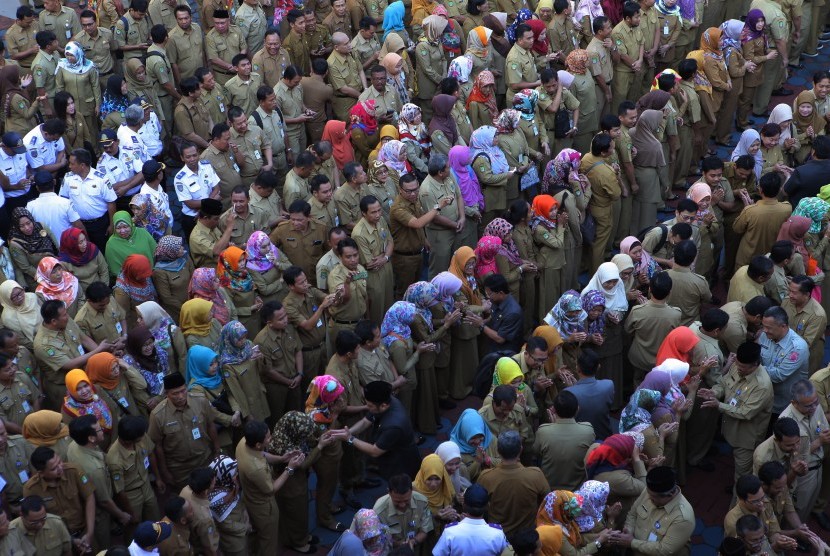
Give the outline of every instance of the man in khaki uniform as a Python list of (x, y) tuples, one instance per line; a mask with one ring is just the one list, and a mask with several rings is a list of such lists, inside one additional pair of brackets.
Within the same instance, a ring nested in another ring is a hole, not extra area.
[[(73, 541), (68, 530), (61, 517), (47, 512), (43, 498), (39, 496), (32, 496), (24, 499), (22, 515), (12, 521), (9, 525), (10, 532), (9, 537), (15, 535), (24, 546), (22, 554), (36, 554), (40, 556), (64, 556), (73, 553)], [(7, 554), (19, 554), (15, 550)]]
[(227, 10), (215, 10), (213, 15), (215, 27), (206, 34), (206, 56), (214, 73), (214, 77), (219, 84), (224, 86), (236, 73), (232, 62), (236, 54), (247, 53), (247, 45), (241, 30), (236, 26), (230, 24), (230, 16)]
[(154, 25), (151, 31), (153, 43), (148, 49), (145, 64), (147, 76), (156, 84), (161, 110), (156, 111), (164, 127), (166, 136), (170, 136), (172, 129), (174, 104), (180, 100), (181, 96), (175, 87), (172, 68), (165, 51), (165, 46), (168, 42), (168, 35), (166, 30), (159, 25)]
[(264, 131), (264, 141), (270, 143), (271, 147), (273, 168), (276, 178), (274, 189), (277, 193), (272, 201), (276, 209), (269, 213), (272, 218), (278, 218), (282, 210), (280, 203), (283, 191), (287, 169), (287, 154), (285, 138), (285, 125), (283, 115), (277, 108), (276, 95), (270, 85), (262, 85), (256, 92), (258, 105), (247, 121), (249, 125), (255, 125)]
[(263, 556), (272, 553), (277, 543), (277, 522), (279, 513), (275, 495), (293, 473), (296, 467), (302, 463), (305, 457), (301, 452), (290, 459), (284, 471), (276, 479), (272, 479), (271, 469), (263, 454), (270, 443), (271, 434), (266, 424), (259, 421), (250, 421), (244, 426), (245, 436), (238, 444), (235, 451), (242, 494), (242, 500), (249, 514), (257, 541), (258, 547), (254, 553)]
[(0, 420), (0, 471), (6, 482), (3, 492), (11, 511), (16, 515), (20, 513), (19, 499), (23, 497), (23, 486), (29, 479), (32, 473), (32, 469), (29, 462), (31, 454), (34, 450), (35, 446), (28, 442), (20, 435), (9, 435), (3, 420)]
[(4, 38), (10, 58), (20, 66), (22, 76), (31, 74), (32, 63), (39, 50), (35, 37), (36, 33), (40, 30), (38, 25), (35, 21), (36, 15), (29, 5), (17, 7), (15, 21), (5, 34)]
[(609, 20), (605, 19), (594, 25), (602, 27), (595, 33), (587, 47), (589, 70), (595, 81), (595, 92), (600, 116), (610, 113), (618, 108), (612, 105), (612, 84), (614, 73), (612, 58), (613, 42), (610, 38), (612, 30), (612, 26)]
[(332, 35), (337, 32), (341, 32), (350, 37), (355, 37), (355, 30), (346, 8), (346, 0), (335, 0), (332, 4), (332, 11), (323, 19), (322, 23)]
[(249, 189), (250, 201), (250, 205), (255, 207), (266, 214), (268, 221), (268, 233), (270, 234), (283, 219), (288, 217), (283, 210), (280, 195), (276, 192), (277, 176), (274, 171), (262, 171), (257, 177)]
[(320, 225), (310, 219), (310, 207), (307, 202), (303, 201), (289, 208), (289, 220), (281, 222), (270, 236), (271, 241), (282, 250), (293, 264), (300, 267), (308, 278), (313, 281), (311, 285), (316, 285), (316, 275), (315, 270), (317, 262), (326, 250), (326, 230)]
[(73, 37), (73, 41), (79, 43), (83, 48), (86, 58), (93, 62), (98, 70), (102, 89), (106, 89), (106, 84), (109, 76), (114, 73), (116, 54), (118, 50), (118, 44), (114, 37), (113, 32), (109, 29), (100, 28), (97, 23), (97, 18), (94, 12), (85, 10), (80, 17), (80, 23), (83, 31), (77, 35)]
[(283, 44), (283, 48), (287, 51), (292, 63), (301, 70), (302, 75), (308, 75), (310, 72), (310, 54), (306, 37), (305, 36), (305, 17), (302, 11), (297, 9), (292, 9), (287, 16), (287, 20), (290, 26), (290, 30)]
[[(229, 225), (232, 229), (229, 244), (239, 247), (246, 246), (249, 239), (256, 231), (268, 232), (268, 216), (258, 208), (250, 205), (249, 200), (249, 191), (242, 186), (237, 186), (232, 193), (231, 200), (232, 206), (220, 218), (219, 227), (224, 233)], [(231, 221), (231, 212), (234, 216)]]
[(713, 389), (700, 389), (699, 394), (704, 401), (701, 405), (702, 409), (715, 408), (723, 414), (722, 427), (723, 436), (732, 447), (735, 464), (735, 479), (751, 472), (754, 450), (765, 437), (771, 411), (773, 395), (772, 383), (765, 369), (761, 364), (760, 345), (750, 342), (745, 342), (737, 349), (735, 363), (724, 366), (722, 378)]
[(424, 542), (430, 532), (434, 530), (434, 523), (428, 500), (423, 494), (413, 491), (411, 478), (404, 474), (400, 474), (389, 479), (389, 492), (381, 497), (375, 502), (373, 508), (379, 519), (388, 529), (394, 544), (405, 544), (410, 540), (414, 540), (419, 544)]
[(133, 0), (127, 12), (115, 23), (114, 34), (119, 50), (123, 53), (124, 64), (128, 60), (134, 58), (143, 58), (150, 44), (150, 22), (146, 15), (148, 8), (148, 0)]
[(241, 167), (242, 185), (247, 189), (254, 180), (261, 170), (273, 170), (273, 164), (271, 144), (264, 135), (262, 129), (255, 125), (249, 126), (247, 115), (237, 106), (233, 106), (229, 112), (229, 120), (232, 125), (230, 141), (232, 145), (236, 147), (235, 157)]
[(220, 541), (227, 542), (227, 537), (220, 535), (211, 513), (209, 495), (215, 480), (215, 472), (209, 467), (195, 469), (191, 474), (187, 485), (180, 491), (180, 496), (189, 502), (193, 510), (193, 516), (190, 526), (191, 537), (190, 539), (193, 550), (197, 553), (201, 550), (217, 553), (220, 547)]
[(197, 68), (207, 66), (207, 61), (205, 55), (205, 38), (201, 27), (197, 24), (192, 22), (192, 13), (188, 5), (180, 5), (175, 8), (176, 24), (169, 32), (169, 39), (166, 49), (169, 60), (171, 64), (176, 84), (180, 84), (183, 79), (194, 76)]
[(824, 331), (827, 325), (827, 316), (820, 303), (811, 297), (815, 284), (812, 279), (803, 275), (792, 277), (788, 284), (789, 292), (788, 298), (783, 301), (781, 306), (787, 313), (791, 328), (806, 341), (810, 349), (810, 361), (809, 368), (811, 372), (818, 370), (822, 365), (825, 344)]
[(535, 60), (531, 51), (534, 40), (533, 30), (521, 23), (517, 28), (516, 37), (516, 42), (509, 52), (505, 62), (505, 80), (507, 88), (506, 98), (508, 105), (512, 105), (513, 98), (516, 93), (526, 88), (535, 88), (541, 84), (537, 71)]
[[(770, 545), (774, 545), (781, 533), (780, 524), (774, 513), (771, 501), (763, 489), (760, 479), (754, 475), (747, 475), (740, 478), (736, 484), (737, 503), (727, 514), (724, 519), (724, 533), (729, 536), (737, 536), (736, 524), (742, 516), (751, 515), (757, 517), (764, 526), (766, 537)], [(779, 550), (784, 548), (779, 546)]]
[(13, 359), (0, 352), (0, 422), (5, 422), (7, 431), (16, 434), (21, 434), (24, 420), (30, 413), (41, 410), (43, 398), (41, 391), (37, 383), (37, 377), (31, 376), (17, 367)]
[(352, 55), (352, 47), (348, 37), (343, 33), (335, 33), (333, 36), (334, 50), (328, 58), (329, 70), (329, 81), (334, 89), (333, 107), (336, 118), (344, 121), (348, 120), (349, 112), (366, 87), (366, 77), (362, 67), (357, 58)]
[[(0, 509), (0, 553), (7, 554), (12, 554), (20, 556), (35, 556), (37, 552), (35, 545), (25, 538), (25, 529), (20, 523), (12, 528), (9, 518), (8, 510)], [(67, 543), (67, 546), (58, 546), (58, 550), (71, 552), (71, 543)], [(68, 538), (68, 531), (65, 536)], [(59, 520), (61, 518), (54, 516)]]
[(651, 279), (649, 300), (643, 304), (634, 306), (624, 324), (625, 332), (630, 338), (628, 358), (634, 369), (634, 382), (638, 384), (653, 367), (662, 341), (670, 331), (679, 326), (682, 317), (681, 310), (668, 304), (666, 300), (672, 290), (673, 283), (671, 277), (665, 272), (661, 272), (654, 275)]
[(237, 11), (234, 21), (242, 33), (247, 45), (247, 52), (252, 56), (262, 49), (265, 32), (268, 28), (268, 23), (266, 15), (259, 1), (260, 0), (244, 0)]
[(365, 89), (360, 95), (358, 100), (362, 102), (371, 99), (375, 101), (376, 105), (375, 114), (380, 124), (397, 122), (402, 105), (398, 95), (387, 82), (387, 70), (382, 66), (373, 66), (370, 70), (370, 76), (371, 86)]
[(325, 311), (334, 301), (336, 297), (332, 294), (328, 295), (316, 288), (312, 287), (307, 277), (300, 267), (292, 266), (283, 273), (283, 278), (288, 286), (289, 292), (283, 301), (284, 309), (290, 324), (296, 331), (302, 346), (303, 368), (307, 377), (319, 376), (322, 372), (324, 367), (324, 347), (326, 333), (325, 318)]
[(668, 304), (680, 308), (682, 314), (681, 325), (686, 326), (699, 319), (701, 304), (711, 301), (711, 293), (706, 279), (702, 276), (691, 271), (691, 267), (697, 255), (697, 250), (692, 240), (686, 240), (679, 243), (674, 250), (674, 267), (667, 271), (672, 280), (672, 287), (671, 292), (666, 300)]
[[(579, 487), (584, 480), (585, 474), (584, 459), (590, 445), (594, 442), (596, 435), (593, 426), (587, 422), (577, 422), (575, 418), (579, 410), (578, 400), (572, 392), (560, 392), (554, 402), (555, 422), (539, 425), (534, 442), (534, 452), (539, 455), (539, 466), (547, 481), (549, 490), (566, 490), (573, 491)], [(635, 470), (638, 461), (634, 461)]]
[(225, 88), (229, 95), (229, 99), (231, 106), (240, 107), (246, 117), (254, 111), (258, 105), (257, 96), (257, 90), (262, 84), (262, 80), (260, 75), (252, 72), (252, 67), (250, 59), (246, 54), (239, 54), (234, 57), (233, 64), (237, 71), (236, 75), (226, 82)]
[(311, 196), (308, 201), (311, 207), (310, 217), (324, 226), (327, 230), (339, 225), (339, 219), (336, 204), (333, 200), (333, 187), (329, 178), (324, 175), (318, 175), (313, 178), (310, 183)]
[(206, 107), (200, 101), (201, 92), (198, 84), (198, 80), (194, 77), (186, 77), (180, 84), (180, 89), (182, 93), (182, 97), (173, 111), (173, 120), (175, 133), (197, 146), (197, 152), (202, 152), (209, 145), (208, 140), (214, 123)]
[[(310, 8), (306, 6), (305, 11), (305, 35), (308, 47), (312, 60), (321, 57), (327, 57), (333, 50), (333, 41), (332, 36), (327, 27), (318, 24), (318, 20)], [(352, 38), (347, 35), (349, 42)]]
[[(556, 114), (560, 108), (564, 108), (570, 113), (574, 125), (578, 124), (579, 109), (580, 103), (570, 91), (559, 83), (557, 74), (553, 70), (547, 71), (540, 72), (541, 85), (535, 89), (539, 95), (538, 104), (548, 136), (554, 140), (552, 152), (560, 152), (564, 148), (569, 148), (572, 144), (572, 137), (555, 138), (556, 122)], [(554, 107), (554, 100), (559, 93), (560, 101), (558, 106)]]
[[(528, 424), (527, 417), (521, 405), (517, 404), (517, 395), (514, 390), (496, 388), (494, 390), (491, 403), (482, 406), (478, 412), (496, 439), (503, 431), (512, 430), (519, 432), (523, 440), (524, 458), (533, 458), (533, 449), (535, 438), (534, 432)], [(491, 443), (487, 450), (487, 454), (492, 460), (494, 466), (501, 462), (501, 457), (497, 451), (496, 441)]]
[(229, 107), (229, 97), (223, 85), (217, 83), (213, 73), (207, 68), (200, 68), (196, 70), (195, 75), (199, 82), (201, 93), (199, 101), (209, 114), (214, 125), (226, 122), (227, 118), (227, 111)]
[(311, 75), (301, 79), (300, 84), (302, 88), (302, 101), (304, 106), (316, 113), (306, 121), (305, 126), (310, 142), (314, 143), (320, 140), (330, 112), (330, 107), (335, 95), (334, 88), (325, 80), (329, 70), (328, 62), (322, 58), (317, 58), (312, 61), (311, 68)]
[(259, 347), (263, 357), (260, 363), (260, 375), (265, 386), (271, 415), (274, 422), (288, 411), (303, 411), (303, 392), (302, 383), (305, 375), (301, 345), (296, 329), (289, 322), (286, 310), (279, 301), (269, 301), (263, 307), (260, 313), (264, 326), (253, 341)]
[(48, 100), (47, 112), (51, 115), (54, 96), (57, 91), (55, 76), (61, 56), (58, 52), (59, 45), (57, 39), (52, 31), (39, 31), (36, 36), (39, 49), (32, 63), (32, 68), (33, 80), (36, 92), (38, 96), (47, 96)]
[(656, 66), (655, 57), (660, 44), (659, 12), (654, 6), (655, 0), (641, 0), (639, 3), (641, 8), (640, 29), (644, 40), (643, 45), (643, 66), (644, 70), (640, 76), (639, 84), (635, 81), (632, 87), (633, 99), (636, 99), (649, 92), (653, 78), (651, 75), (657, 73)]
[(764, 111), (771, 99), (772, 92), (780, 88), (786, 79), (789, 56), (789, 40), (791, 36), (791, 26), (783, 7), (784, 2), (779, 3), (772, 0), (753, 0), (750, 5), (750, 9), (760, 9), (765, 15), (767, 34), (772, 40), (770, 46), (775, 48), (778, 52), (778, 57), (768, 61), (764, 65), (764, 78), (762, 83), (756, 88), (753, 105), (753, 113)]
[(128, 415), (119, 420), (117, 437), (113, 442), (106, 455), (105, 460), (112, 479), (112, 492), (120, 507), (130, 514), (132, 523), (127, 526), (125, 536), (130, 537), (137, 523), (148, 520), (156, 520), (161, 516), (155, 494), (150, 483), (149, 476), (151, 472), (159, 478), (153, 443), (146, 434), (148, 422), (146, 417)]
[(341, 225), (351, 232), (361, 217), (360, 201), (361, 197), (360, 190), (362, 185), (367, 182), (368, 178), (360, 163), (350, 162), (344, 166), (344, 177), (348, 181), (335, 191), (334, 198)]
[(355, 55), (365, 71), (375, 65), (380, 61), (379, 54), (381, 46), (376, 33), (377, 25), (375, 21), (368, 18), (363, 18), (360, 23), (360, 27), (357, 33), (354, 37), (351, 42)]
[(308, 183), (308, 179), (311, 175), (314, 167), (314, 155), (309, 152), (302, 152), (296, 157), (294, 166), (287, 174), (285, 180), (285, 184), (283, 188), (283, 198), (286, 209), (289, 209), (294, 202), (299, 201), (306, 201), (311, 195), (310, 187)]
[(39, 30), (44, 31), (53, 31), (58, 39), (60, 51), (63, 52), (66, 45), (72, 37), (81, 32), (80, 22), (77, 13), (71, 8), (62, 5), (60, 0), (44, 0), (44, 10), (39, 13)]
[(172, 373), (164, 377), (164, 386), (166, 397), (153, 410), (150, 416), (149, 437), (155, 446), (154, 450), (162, 480), (176, 491), (180, 491), (187, 482), (190, 473), (193, 469), (207, 465), (219, 451), (219, 444), (214, 422), (213, 409), (205, 397), (189, 394), (186, 389), (184, 378), (180, 373)]
[(345, 228), (337, 226), (329, 230), (328, 235), (328, 245), (329, 249), (319, 260), (316, 266), (316, 273), (317, 287), (324, 291), (328, 291), (328, 277), (335, 266), (339, 264), (339, 259), (336, 253), (336, 248), (340, 241), (349, 236)]
[(733, 224), (733, 230), (742, 235), (735, 262), (736, 269), (748, 264), (755, 254), (768, 253), (776, 239), (782, 224), (790, 217), (793, 208), (787, 200), (782, 202), (777, 199), (781, 186), (781, 178), (775, 173), (769, 173), (761, 177), (760, 186), (761, 200), (744, 208)]
[(650, 470), (646, 477), (646, 488), (635, 501), (627, 517), (624, 530), (612, 532), (610, 546), (630, 547), (633, 555), (640, 556), (660, 553), (689, 556), (690, 551), (690, 538), (695, 527), (695, 516), (691, 504), (685, 499), (676, 483), (674, 470), (664, 465)]
[(222, 210), (222, 203), (214, 198), (201, 199), (201, 206), (197, 216), (197, 221), (190, 235), (189, 242), (191, 256), (196, 267), (215, 267), (218, 263), (218, 256), (228, 246), (233, 227), (226, 227), (224, 233), (221, 233), (218, 227)]
[(222, 122), (215, 125), (211, 133), (211, 143), (200, 156), (200, 160), (208, 160), (220, 179), (220, 189), (223, 208), (228, 209), (231, 203), (230, 199), (233, 189), (243, 184), (242, 171), (239, 164), (244, 164), (238, 145), (232, 145), (230, 128), (227, 123)]
[(757, 296), (746, 303), (738, 301), (727, 303), (720, 308), (729, 315), (729, 322), (722, 332), (720, 338), (721, 349), (726, 353), (734, 353), (740, 344), (748, 340), (752, 340), (756, 331), (761, 327), (763, 314), (773, 303), (765, 296)]
[(168, 500), (165, 505), (165, 518), (161, 521), (171, 526), (172, 532), (170, 536), (157, 546), (159, 553), (167, 555), (192, 554), (193, 552), (190, 542), (190, 527), (194, 517), (194, 511), (191, 503), (178, 495)]
[(579, 41), (577, 32), (573, 23), (573, 10), (569, 4), (566, 4), (563, 10), (557, 11), (562, 6), (554, 6), (555, 13), (552, 17), (551, 21), (547, 23), (547, 30), (550, 40), (550, 52), (558, 52), (559, 56), (552, 60), (552, 66), (557, 70), (562, 70), (566, 69), (565, 62), (568, 54), (575, 49), (579, 47)]
[(394, 241), (383, 218), (381, 204), (374, 196), (366, 196), (361, 199), (360, 206), (362, 217), (355, 226), (352, 232), (352, 237), (358, 245), (360, 263), (368, 270), (367, 291), (371, 301), (369, 313), (370, 320), (375, 323), (381, 323), (386, 312), (393, 303), (394, 275), (390, 262), (394, 249)]
[(252, 62), (253, 66), (253, 71), (262, 76), (263, 82), (273, 88), (279, 83), (283, 76), (283, 73), (288, 66), (292, 64), (291, 58), (289, 54), (286, 50), (281, 48), (283, 42), (276, 29), (269, 29), (265, 35), (263, 48), (253, 54)]
[(329, 309), (330, 318), (328, 325), (329, 342), (333, 342), (341, 330), (352, 331), (359, 320), (368, 317), (369, 301), (367, 289), (368, 273), (365, 268), (359, 264), (359, 248), (354, 239), (346, 238), (337, 245), (336, 252), (341, 262), (333, 268), (328, 277), (328, 292), (335, 292), (339, 286), (343, 285), (343, 293), (340, 297)]
[(614, 74), (612, 107), (616, 107), (625, 100), (638, 98), (638, 92), (647, 61), (645, 59), (645, 39), (643, 35), (643, 31), (639, 29), (641, 14), (639, 5), (632, 3), (623, 7), (624, 19), (615, 26), (611, 34), (612, 45), (611, 54), (614, 65)]
[[(423, 213), (435, 208), (438, 213), (426, 226), (426, 235), (430, 245), (429, 270), (430, 279), (448, 268), (453, 254), (462, 244), (460, 233), (464, 228), (466, 220), (464, 201), (457, 183), (451, 174), (447, 157), (439, 153), (433, 153), (430, 158), (428, 167), (429, 175), (421, 185), (419, 197)], [(443, 198), (450, 198), (449, 206), (441, 207)]]
[(154, 25), (162, 24), (169, 31), (176, 26), (176, 20), (175, 9), (177, 5), (177, 0), (150, 0), (148, 8), (148, 14)]
[[(35, 474), (24, 484), (23, 491), (24, 497), (35, 495), (42, 497), (48, 511), (61, 517), (70, 533), (74, 537), (73, 542), (76, 548), (86, 546), (92, 547), (94, 542), (95, 516), (95, 508), (94, 485), (80, 468), (70, 463), (64, 463), (56, 452), (50, 448), (42, 446), (34, 450), (30, 459)], [(22, 511), (25, 515), (25, 506)]]
[(610, 248), (618, 226), (621, 207), (620, 197), (622, 193), (619, 181), (609, 161), (613, 153), (613, 142), (609, 135), (599, 134), (592, 139), (591, 152), (583, 156), (580, 166), (580, 172), (585, 174), (590, 181), (593, 194), (589, 202), (589, 210), (596, 222), (596, 237), (591, 249), (591, 261), (589, 268), (593, 273), (605, 260), (606, 254)]
[(70, 422), (70, 435), (73, 439), (67, 450), (67, 461), (77, 466), (91, 482), (94, 487), (96, 504), (95, 521), (95, 540), (98, 547), (109, 547), (111, 542), (111, 535), (110, 531), (113, 519), (123, 526), (128, 524), (132, 516), (118, 507), (113, 500), (113, 492), (111, 474), (105, 462), (105, 455), (100, 446), (104, 439), (104, 433), (95, 415), (83, 415)]

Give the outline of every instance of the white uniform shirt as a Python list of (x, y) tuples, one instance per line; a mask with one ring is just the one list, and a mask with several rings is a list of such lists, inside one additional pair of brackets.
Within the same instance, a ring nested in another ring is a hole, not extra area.
[(121, 125), (117, 132), (117, 138), (119, 142), (119, 158), (124, 162), (127, 167), (131, 167), (136, 174), (142, 171), (143, 163), (153, 158), (152, 157), (146, 145), (140, 136), (126, 125)]
[[(26, 154), (13, 154), (9, 155), (2, 149), (0, 149), (0, 172), (8, 178), (11, 185), (16, 185), (26, 177), (28, 165), (27, 166)], [(5, 196), (10, 198), (21, 196), (27, 193), (31, 187), (31, 184), (24, 189), (3, 192)]]
[(189, 200), (201, 200), (209, 197), (212, 190), (220, 181), (209, 161), (205, 160), (200, 160), (198, 164), (198, 173), (192, 171), (185, 165), (179, 173), (175, 175), (174, 184), (176, 193), (178, 198), (181, 202), (181, 209), (183, 214), (195, 217), (198, 211), (187, 206), (184, 201)]
[[(124, 163), (120, 156), (124, 149), (119, 149), (119, 157), (113, 157), (105, 151), (99, 159), (97, 169), (105, 172), (111, 184), (115, 184), (133, 177), (137, 174), (132, 165)], [(140, 191), (140, 184), (134, 187), (125, 194), (125, 196), (131, 196)]]
[(32, 214), (37, 222), (40, 222), (50, 229), (59, 243), (62, 234), (65, 230), (71, 227), (72, 223), (80, 219), (78, 212), (73, 207), (71, 202), (67, 199), (60, 197), (52, 191), (47, 193), (41, 193), (38, 198), (28, 202), (26, 207)]
[(155, 113), (151, 112), (150, 117), (139, 130), (138, 134), (143, 141), (147, 148), (151, 157), (158, 156), (163, 151), (162, 130), (162, 126), (158, 118)]
[(458, 523), (447, 525), (432, 552), (433, 556), (499, 556), (508, 545), (504, 532), (498, 526), (490, 525), (482, 519), (477, 519), (466, 517)]
[(26, 158), (28, 163), (31, 168), (36, 169), (44, 165), (52, 164), (56, 162), (58, 153), (65, 150), (65, 145), (62, 137), (56, 141), (45, 141), (40, 124), (24, 136), (24, 144), (27, 150)]
[(157, 209), (165, 213), (171, 226), (173, 225), (173, 217), (170, 207), (169, 198), (165, 191), (160, 186), (159, 189), (154, 189), (144, 182), (138, 194), (146, 195)]
[(108, 213), (108, 203), (116, 201), (117, 196), (105, 172), (96, 169), (90, 171), (86, 178), (71, 172), (66, 175), (60, 191), (61, 196), (69, 199), (82, 220), (94, 220)]

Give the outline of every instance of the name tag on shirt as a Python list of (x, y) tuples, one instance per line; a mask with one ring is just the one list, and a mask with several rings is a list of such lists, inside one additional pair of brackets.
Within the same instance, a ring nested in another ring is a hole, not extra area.
[(144, 459), (144, 463), (145, 469), (149, 469), (150, 465), (150, 461), (148, 456), (145, 456)]
[(85, 351), (84, 347), (80, 344), (78, 344), (78, 350), (80, 355), (85, 355)]
[(28, 401), (24, 400), (22, 402), (22, 407), (24, 412), (28, 414), (29, 413), (30, 413), (32, 408), (31, 407)]
[(234, 170), (238, 173), (240, 172), (240, 170), (239, 166), (235, 163), (233, 165)]
[(261, 154), (259, 150), (258, 150), (254, 152), (255, 157), (257, 160), (261, 159)]
[(657, 542), (658, 539), (657, 536), (655, 532), (652, 532), (648, 535), (647, 542)]
[(201, 437), (200, 429), (197, 427), (192, 429), (192, 436), (194, 440), (199, 440)]
[(219, 109), (221, 113), (224, 113), (225, 111), (225, 107), (224, 103), (219, 103)]
[(323, 320), (321, 319), (319, 319), (316, 326), (318, 328), (323, 326)]
[(738, 404), (738, 400), (734, 397), (730, 399), (729, 404), (731, 406), (736, 407)]
[(120, 322), (116, 322), (115, 324), (115, 328), (118, 334), (121, 335), (123, 334), (123, 328)]
[(118, 404), (125, 409), (129, 407), (129, 403), (126, 399), (125, 397), (122, 397), (118, 399)]
[(27, 471), (26, 470), (22, 470), (18, 472), (18, 474), (19, 478), (22, 483), (26, 483), (29, 479), (29, 476)]

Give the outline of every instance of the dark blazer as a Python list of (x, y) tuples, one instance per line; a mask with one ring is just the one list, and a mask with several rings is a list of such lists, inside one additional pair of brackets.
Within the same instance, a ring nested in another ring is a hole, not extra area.
[(794, 210), (797, 206), (799, 201), (804, 198), (817, 196), (821, 187), (830, 183), (830, 159), (813, 159), (796, 168), (791, 177), (786, 183), (783, 188)]
[(611, 429), (610, 411), (613, 403), (614, 395), (614, 382), (607, 379), (598, 380), (594, 377), (588, 377), (580, 380), (575, 384), (565, 389), (576, 395), (580, 407), (575, 420), (582, 422), (591, 422), (598, 440), (602, 440), (616, 432)]

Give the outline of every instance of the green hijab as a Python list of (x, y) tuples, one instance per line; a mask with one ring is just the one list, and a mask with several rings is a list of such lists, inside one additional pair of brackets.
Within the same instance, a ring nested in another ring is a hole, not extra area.
[[(113, 217), (113, 232), (107, 242), (105, 256), (111, 276), (118, 276), (124, 261), (131, 254), (141, 254), (146, 256), (152, 265), (154, 261), (154, 254), (157, 246), (156, 242), (145, 229), (136, 227), (130, 214), (126, 211), (117, 211)], [(131, 234), (128, 239), (124, 239), (115, 232), (116, 226), (121, 222), (128, 224), (131, 229)]]

